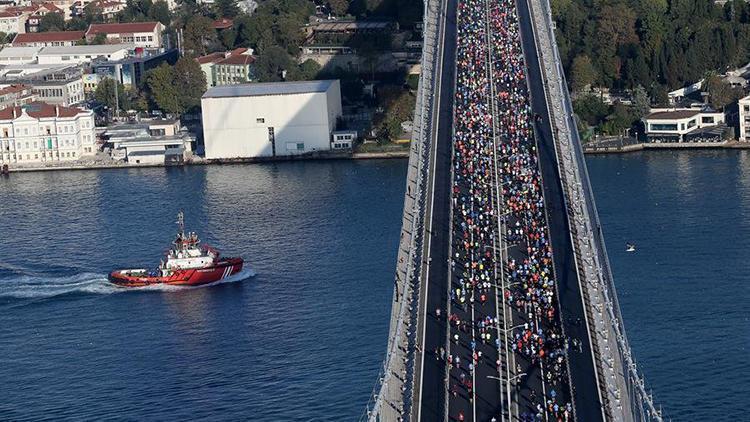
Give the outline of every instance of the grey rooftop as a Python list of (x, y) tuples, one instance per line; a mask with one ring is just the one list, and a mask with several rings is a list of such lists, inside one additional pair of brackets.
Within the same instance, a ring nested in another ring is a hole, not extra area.
[(318, 81), (288, 82), (253, 83), (234, 85), (227, 85), (212, 87), (203, 95), (203, 98), (241, 97), (252, 96), (285, 95), (312, 93), (322, 93), (327, 91), (336, 80), (322, 80)]

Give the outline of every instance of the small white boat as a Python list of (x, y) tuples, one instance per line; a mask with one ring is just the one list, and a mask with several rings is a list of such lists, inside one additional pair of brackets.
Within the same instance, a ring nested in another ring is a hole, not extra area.
[(631, 243), (626, 243), (626, 252), (634, 252), (636, 249), (635, 245)]

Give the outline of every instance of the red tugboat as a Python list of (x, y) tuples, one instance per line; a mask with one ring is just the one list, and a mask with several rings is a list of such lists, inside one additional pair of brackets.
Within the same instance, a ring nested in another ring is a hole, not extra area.
[(208, 284), (222, 280), (241, 271), (244, 263), (243, 258), (220, 258), (218, 251), (206, 245), (202, 245), (194, 232), (184, 233), (184, 217), (182, 211), (178, 215), (178, 222), (179, 230), (171, 248), (167, 253), (157, 269), (153, 270), (143, 269), (127, 269), (115, 270), (109, 274), (109, 281), (119, 286), (126, 287), (140, 287), (159, 284), (185, 286), (196, 286)]

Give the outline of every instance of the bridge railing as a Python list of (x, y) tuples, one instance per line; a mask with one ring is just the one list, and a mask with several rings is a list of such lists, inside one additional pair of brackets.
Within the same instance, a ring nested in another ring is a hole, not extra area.
[(360, 420), (377, 421), (399, 421), (408, 419), (411, 412), (415, 353), (417, 340), (418, 311), (420, 307), (420, 295), (424, 223), (430, 151), (434, 132), (433, 121), (433, 96), (436, 91), (435, 68), (441, 49), (439, 38), (440, 0), (425, 0), (424, 13), (423, 43), (420, 78), (417, 92), (414, 123), (407, 176), (406, 189), (392, 307), (387, 351), (376, 383), (368, 401), (366, 409)]
[[(571, 218), (571, 230), (576, 236), (575, 247), (583, 265), (579, 266), (581, 277), (581, 286), (587, 307), (587, 312), (593, 319), (592, 342), (598, 352), (597, 362), (607, 420), (662, 420), (661, 411), (657, 410), (633, 359), (625, 332), (614, 283), (586, 166), (574, 118), (570, 99), (554, 36), (551, 12), (548, 0), (529, 0), (530, 10), (540, 43), (544, 44), (538, 53), (545, 72), (548, 99), (556, 130), (556, 145), (561, 177)], [(616, 341), (610, 346), (612, 337)], [(622, 395), (623, 389), (628, 397)]]

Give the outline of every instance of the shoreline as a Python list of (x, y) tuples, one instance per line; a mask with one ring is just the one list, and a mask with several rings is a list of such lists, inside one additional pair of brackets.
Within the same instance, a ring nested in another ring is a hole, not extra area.
[(56, 171), (104, 170), (111, 169), (120, 169), (166, 167), (176, 167), (206, 165), (251, 164), (274, 162), (305, 161), (334, 160), (362, 160), (385, 159), (409, 159), (409, 150), (404, 151), (351, 153), (338, 153), (300, 156), (266, 157), (226, 159), (200, 159), (187, 161), (181, 164), (170, 165), (164, 164), (138, 164), (118, 162), (69, 165), (41, 167), (9, 167), (9, 173)]
[(684, 143), (678, 144), (674, 143), (664, 144), (642, 143), (633, 144), (621, 146), (603, 146), (599, 147), (582, 145), (584, 154), (596, 155), (605, 154), (622, 154), (639, 151), (654, 150), (695, 150), (718, 149), (750, 149), (750, 142), (727, 141), (718, 143)]
[[(298, 156), (264, 157), (225, 159), (205, 159), (201, 158), (174, 165), (158, 164), (136, 164), (119, 162), (115, 163), (84, 164), (42, 167), (9, 167), (9, 173), (56, 171), (71, 171), (121, 169), (164, 167), (174, 167), (208, 165), (254, 164), (276, 162), (334, 160), (364, 160), (387, 159), (409, 159), (409, 150), (404, 151), (380, 152), (336, 153)], [(625, 154), (633, 152), (653, 150), (692, 150), (725, 149), (731, 150), (742, 149), (750, 149), (750, 143), (738, 142), (724, 142), (711, 144), (701, 143), (677, 144), (653, 144), (641, 143), (622, 146), (602, 147), (591, 147), (583, 146), (584, 153), (588, 155)]]

